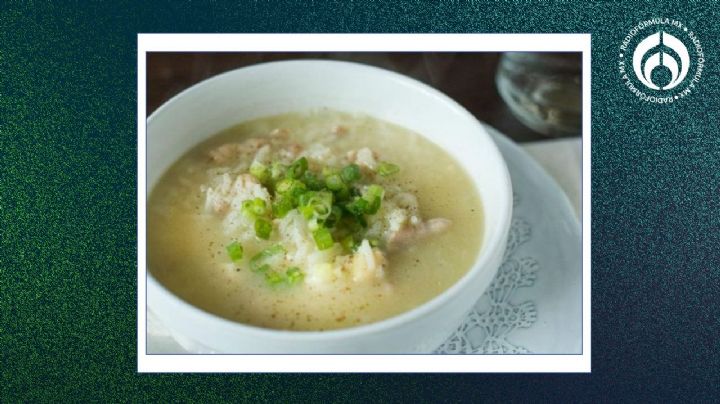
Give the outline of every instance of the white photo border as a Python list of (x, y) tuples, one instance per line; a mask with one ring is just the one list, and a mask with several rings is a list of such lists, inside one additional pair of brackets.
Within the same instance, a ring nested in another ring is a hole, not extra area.
[[(137, 114), (138, 118), (138, 197), (137, 338), (138, 373), (173, 372), (280, 372), (439, 373), (510, 372), (574, 373), (591, 371), (591, 259), (591, 160), (591, 99), (590, 95), (591, 63), (591, 34), (148, 34), (140, 33), (137, 38), (138, 42), (137, 68), (138, 80)], [(557, 355), (310, 355), (272, 355), (148, 354), (146, 326), (146, 282), (147, 268), (146, 245), (146, 58), (147, 52), (314, 52), (340, 50), (347, 52), (496, 52), (519, 51), (544, 52), (582, 52), (582, 214), (582, 353)]]

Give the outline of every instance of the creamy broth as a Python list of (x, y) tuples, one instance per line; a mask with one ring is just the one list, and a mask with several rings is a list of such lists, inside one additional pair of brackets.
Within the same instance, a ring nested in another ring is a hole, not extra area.
[[(330, 110), (319, 110), (314, 112), (285, 114), (246, 122), (226, 130), (195, 147), (177, 161), (161, 178), (150, 195), (148, 206), (148, 269), (163, 285), (186, 301), (207, 311), (238, 322), (274, 329), (305, 330), (328, 330), (375, 322), (412, 309), (434, 298), (461, 278), (473, 264), (481, 245), (483, 220), (481, 202), (470, 177), (445, 151), (411, 131), (367, 116), (348, 114)], [(206, 213), (206, 184), (220, 172), (238, 173), (243, 169), (224, 167), (208, 159), (208, 153), (219, 146), (252, 138), (262, 138), (279, 128), (287, 132), (291, 140), (305, 147), (331, 139), (334, 150), (347, 151), (368, 147), (377, 152), (382, 160), (394, 162), (401, 170), (388, 181), (416, 195), (421, 218), (447, 218), (452, 223), (446, 231), (423, 239), (387, 254), (383, 283), (347, 284), (318, 287), (305, 283), (284, 287), (269, 287), (263, 279), (247, 267), (247, 259), (266, 245), (259, 241), (245, 243), (245, 258), (241, 263), (229, 260), (226, 247), (232, 240), (222, 229), (222, 217)], [(342, 136), (333, 135), (341, 128)]]

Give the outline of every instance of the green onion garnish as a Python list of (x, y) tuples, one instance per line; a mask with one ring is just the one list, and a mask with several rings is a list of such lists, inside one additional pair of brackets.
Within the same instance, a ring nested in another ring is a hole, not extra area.
[(293, 203), (291, 198), (286, 198), (281, 196), (277, 197), (272, 207), (273, 213), (275, 217), (282, 218), (286, 216), (289, 211), (293, 209)]
[[(369, 215), (374, 215), (380, 210), (385, 192), (381, 185), (362, 183), (363, 173), (358, 164), (350, 164), (341, 168), (326, 166), (320, 171), (311, 171), (307, 157), (300, 157), (288, 166), (278, 162), (267, 164), (253, 160), (249, 172), (272, 192), (271, 205), (262, 198), (254, 198), (242, 202), (242, 213), (253, 220), (256, 238), (269, 241), (273, 233), (273, 218), (282, 218), (295, 208), (304, 218), (318, 249), (325, 250), (334, 246), (334, 234), (345, 251), (357, 250), (359, 240), (366, 238)], [(250, 268), (256, 272), (264, 272), (268, 284), (275, 285), (285, 282), (292, 284), (302, 281), (304, 274), (296, 267), (289, 268), (284, 273), (272, 270), (275, 263), (271, 258), (286, 251), (281, 244), (264, 249), (249, 260)], [(387, 162), (379, 162), (376, 173), (384, 178), (400, 171), (397, 165)], [(243, 258), (243, 248), (239, 243), (234, 242), (227, 246), (228, 255), (234, 262)], [(369, 239), (372, 246), (376, 247), (381, 243), (376, 239)]]
[(316, 191), (323, 190), (325, 187), (325, 183), (317, 175), (310, 171), (306, 171), (302, 178), (303, 181), (306, 185), (308, 189)]
[(337, 169), (330, 166), (324, 166), (321, 171), (322, 178), (323, 177), (327, 177), (334, 174), (338, 174), (339, 173)]
[(267, 183), (271, 178), (271, 170), (267, 166), (263, 164), (258, 161), (253, 161), (249, 169), (251, 175), (258, 179), (263, 184)]
[(298, 267), (291, 267), (286, 271), (286, 275), (287, 283), (292, 284), (290, 285), (296, 284), (302, 281), (304, 277), (304, 275), (300, 270)]
[(315, 196), (318, 193), (315, 191), (309, 191), (302, 194), (298, 197), (298, 204), (300, 207), (309, 206), (309, 202), (311, 198)]
[(350, 199), (351, 195), (351, 191), (347, 186), (343, 186), (343, 188), (337, 191), (333, 191), (336, 200), (339, 201), (346, 201)]
[(347, 251), (352, 251), (356, 248), (355, 247), (356, 244), (352, 235), (349, 235), (344, 238), (341, 242), (342, 247)]
[(345, 205), (346, 210), (352, 214), (357, 217), (364, 215), (367, 211), (369, 207), (368, 201), (361, 197), (355, 197), (351, 202)]
[(255, 272), (262, 273), (266, 272), (270, 270), (270, 266), (268, 264), (264, 264), (255, 268), (251, 268), (252, 271)]
[(293, 185), (294, 180), (291, 178), (285, 178), (280, 181), (276, 184), (275, 191), (279, 194), (284, 194), (288, 193)]
[(384, 195), (384, 190), (380, 185), (373, 184), (368, 187), (363, 194), (363, 198), (368, 201), (369, 205), (365, 213), (371, 214), (375, 214), (379, 209), (381, 205), (382, 199)]
[(298, 209), (305, 219), (309, 220), (313, 218), (314, 214), (314, 210), (312, 206), (299, 206)]
[(276, 286), (284, 282), (284, 277), (280, 274), (274, 271), (266, 271), (265, 274), (265, 279), (267, 283), (271, 286)]
[(250, 262), (250, 266), (253, 271), (259, 271), (268, 259), (278, 254), (286, 252), (282, 245), (277, 244), (263, 250), (251, 258)]
[(308, 168), (308, 162), (305, 157), (301, 157), (289, 166), (286, 172), (286, 178), (296, 179), (300, 178), (305, 172)]
[(386, 177), (395, 174), (400, 171), (400, 167), (396, 165), (388, 162), (380, 162), (377, 170), (378, 174), (384, 177)]
[(254, 224), (255, 233), (257, 237), (261, 239), (268, 240), (272, 231), (272, 224), (269, 220), (262, 218), (257, 218)]
[(333, 197), (332, 193), (324, 191), (314, 192), (316, 191), (310, 191), (300, 195), (298, 202), (300, 211), (306, 219), (316, 218), (322, 220), (326, 219), (330, 214), (332, 209)]
[(327, 249), (333, 246), (334, 242), (332, 236), (330, 232), (327, 228), (323, 227), (319, 227), (319, 228), (315, 230), (312, 234), (318, 248), (318, 249), (323, 250)]
[(324, 224), (326, 227), (331, 228), (335, 227), (342, 217), (342, 210), (339, 206), (335, 205), (333, 205), (331, 209), (330, 215), (325, 219)]
[(325, 183), (328, 189), (335, 191), (339, 191), (346, 187), (345, 186), (345, 185), (340, 175), (341, 174), (331, 174), (325, 178)]
[(233, 242), (226, 246), (226, 250), (231, 260), (235, 262), (240, 261), (243, 257), (243, 249), (242, 245), (238, 242), (237, 241), (233, 241)]
[(270, 172), (271, 179), (275, 182), (281, 179), (285, 174), (287, 167), (280, 163), (276, 162), (271, 165)]
[(342, 179), (345, 183), (350, 184), (358, 180), (361, 176), (360, 167), (356, 164), (350, 164), (342, 169), (340, 174)]
[(263, 199), (259, 198), (255, 198), (255, 199), (243, 201), (242, 206), (242, 212), (247, 218), (253, 219), (265, 215), (267, 211), (267, 207), (266, 203)]
[(296, 179), (286, 178), (277, 183), (276, 188), (276, 192), (282, 196), (290, 199), (294, 205), (297, 201), (299, 196), (307, 190), (306, 185), (302, 182)]

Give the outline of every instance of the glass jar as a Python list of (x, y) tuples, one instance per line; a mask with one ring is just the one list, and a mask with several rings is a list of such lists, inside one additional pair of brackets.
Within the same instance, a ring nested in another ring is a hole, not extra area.
[(568, 136), (580, 136), (582, 121), (581, 53), (548, 53), (513, 52), (502, 55), (496, 77), (496, 84), (501, 96), (517, 119), (530, 128), (542, 134), (553, 137)]

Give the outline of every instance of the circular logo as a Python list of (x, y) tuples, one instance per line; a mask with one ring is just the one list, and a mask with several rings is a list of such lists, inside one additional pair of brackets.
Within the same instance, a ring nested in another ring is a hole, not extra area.
[(624, 85), (634, 94), (643, 101), (660, 104), (668, 104), (692, 94), (702, 75), (705, 61), (702, 46), (695, 33), (678, 20), (664, 18), (653, 18), (639, 23), (630, 30), (620, 46), (619, 61), (619, 69)]

